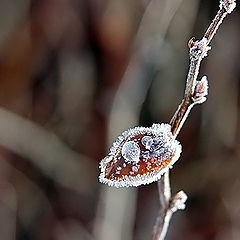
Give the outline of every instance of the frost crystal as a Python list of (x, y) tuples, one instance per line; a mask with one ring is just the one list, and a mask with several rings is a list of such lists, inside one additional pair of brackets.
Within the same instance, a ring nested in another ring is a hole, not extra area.
[(171, 132), (167, 129), (163, 129), (163, 128), (158, 129), (159, 126), (155, 125), (156, 133), (155, 135), (149, 136), (144, 136), (141, 141), (141, 142), (147, 151), (143, 151), (142, 155), (144, 159), (148, 159), (149, 157), (154, 158), (158, 158), (159, 160), (163, 160), (169, 158), (174, 151), (174, 144), (172, 144), (171, 136)]
[(138, 167), (137, 166), (133, 166), (132, 169), (133, 172), (137, 172), (138, 171)]
[(146, 149), (150, 150), (153, 143), (153, 138), (150, 136), (144, 136), (141, 141), (143, 145), (144, 145)]
[(151, 151), (155, 151), (162, 147), (166, 142), (166, 137), (160, 136), (155, 137), (149, 136), (144, 136), (141, 141), (143, 145), (144, 145), (146, 149)]
[(135, 162), (135, 163), (139, 162), (140, 152), (140, 148), (138, 144), (136, 142), (132, 141), (129, 141), (125, 143), (124, 144), (122, 148), (122, 152), (121, 150), (122, 155), (124, 158), (126, 162)]

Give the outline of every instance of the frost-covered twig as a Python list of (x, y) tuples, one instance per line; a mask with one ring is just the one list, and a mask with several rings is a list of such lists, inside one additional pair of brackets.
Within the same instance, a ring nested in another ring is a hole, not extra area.
[(169, 171), (167, 171), (164, 175), (160, 181), (158, 181), (158, 185), (159, 195), (161, 207), (160, 212), (157, 218), (156, 222), (154, 226), (153, 236), (153, 240), (161, 240), (165, 239), (165, 238), (171, 218), (173, 213), (177, 211), (178, 210), (184, 210), (185, 208), (185, 203), (187, 199), (187, 195), (182, 191), (180, 191), (173, 197), (171, 197), (171, 192), (169, 175)]
[[(231, 13), (236, 6), (235, 0), (220, 0), (219, 10), (216, 15), (214, 19), (208, 28), (204, 35), (202, 39), (198, 41), (194, 41), (194, 37), (189, 42), (189, 48), (190, 64), (186, 82), (186, 86), (183, 100), (170, 122), (173, 135), (176, 138), (184, 123), (190, 111), (194, 105), (203, 103), (206, 99), (208, 91), (208, 86), (207, 77), (205, 76), (199, 81), (197, 80), (199, 72), (200, 64), (203, 58), (207, 56), (207, 52), (211, 49), (209, 44), (223, 20), (227, 15)], [(160, 213), (155, 224), (154, 229), (153, 236), (153, 240), (161, 240), (165, 239), (168, 227), (173, 213), (178, 210), (185, 208), (185, 202), (187, 198), (186, 194), (182, 191), (178, 192), (174, 197), (171, 197), (171, 192), (169, 174), (168, 170), (158, 182), (161, 208)]]
[[(188, 44), (190, 48), (189, 54), (190, 58), (190, 63), (189, 70), (187, 78), (184, 98), (182, 102), (171, 120), (172, 132), (175, 136), (177, 136), (191, 109), (195, 104), (201, 103), (206, 99), (202, 98), (202, 101), (199, 101), (199, 97), (196, 98), (196, 90), (198, 90), (195, 85), (199, 85), (197, 79), (201, 62), (203, 58), (207, 56), (207, 53), (210, 49), (209, 44), (216, 32), (223, 20), (227, 15), (227, 14), (232, 12), (236, 5), (235, 0), (220, 0), (220, 4), (219, 8), (220, 8), (212, 22), (205, 33), (202, 39), (198, 41), (194, 41), (194, 38), (191, 39)], [(204, 76), (201, 81), (203, 80), (206, 81)]]

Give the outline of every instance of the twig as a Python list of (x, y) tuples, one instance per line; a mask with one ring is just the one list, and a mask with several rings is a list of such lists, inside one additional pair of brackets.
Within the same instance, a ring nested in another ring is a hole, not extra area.
[(159, 215), (154, 226), (153, 239), (154, 240), (164, 240), (166, 235), (171, 218), (174, 212), (185, 209), (185, 203), (187, 199), (187, 195), (182, 191), (178, 192), (175, 196), (171, 198), (171, 191), (170, 184), (169, 171), (167, 171), (164, 175), (160, 181), (158, 181), (158, 186), (160, 201), (161, 207)]
[[(194, 105), (203, 103), (206, 99), (207, 94), (208, 90), (208, 84), (207, 79), (205, 76), (199, 81), (197, 80), (199, 72), (200, 65), (203, 58), (207, 56), (207, 53), (210, 49), (209, 44), (223, 20), (226, 16), (232, 12), (236, 6), (235, 0), (220, 0), (219, 9), (215, 17), (205, 33), (202, 39), (198, 41), (194, 41), (194, 38), (190, 39), (189, 44), (188, 43), (190, 49), (189, 52), (190, 61), (189, 70), (187, 77), (185, 90), (184, 97), (181, 103), (170, 122), (172, 128), (172, 132), (175, 138), (176, 138), (183, 125), (187, 118), (190, 111)], [(158, 187), (161, 207), (160, 213), (156, 221), (154, 228), (153, 236), (153, 240), (161, 240), (165, 239), (168, 227), (173, 213), (178, 210), (185, 208), (185, 202), (188, 196), (182, 191), (178, 192), (174, 197), (171, 197), (171, 190), (170, 185), (169, 172), (167, 172), (160, 180), (158, 183)]]

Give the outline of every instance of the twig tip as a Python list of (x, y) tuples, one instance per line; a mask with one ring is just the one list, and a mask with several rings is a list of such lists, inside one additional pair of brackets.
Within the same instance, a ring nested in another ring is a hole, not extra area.
[(229, 14), (235, 9), (236, 5), (236, 1), (234, 0), (220, 0), (220, 9), (224, 8), (227, 13)]
[(184, 210), (185, 208), (185, 203), (188, 197), (187, 196), (185, 192), (181, 190), (181, 191), (178, 192), (172, 199), (171, 203), (170, 208), (172, 212), (176, 212), (178, 210)]

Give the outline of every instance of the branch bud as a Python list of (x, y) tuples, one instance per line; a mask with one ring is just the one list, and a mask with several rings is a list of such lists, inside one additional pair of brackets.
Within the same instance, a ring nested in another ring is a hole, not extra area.
[(178, 210), (184, 210), (185, 208), (185, 203), (188, 197), (187, 196), (184, 191), (179, 191), (172, 199), (170, 206), (170, 208), (172, 212), (176, 212)]
[(233, 11), (236, 6), (236, 4), (235, 0), (220, 0), (220, 9), (224, 8), (227, 13), (229, 14)]
[(203, 76), (200, 81), (197, 81), (194, 93), (192, 99), (193, 100), (195, 104), (200, 104), (206, 101), (206, 97), (208, 94), (208, 81), (206, 76)]

